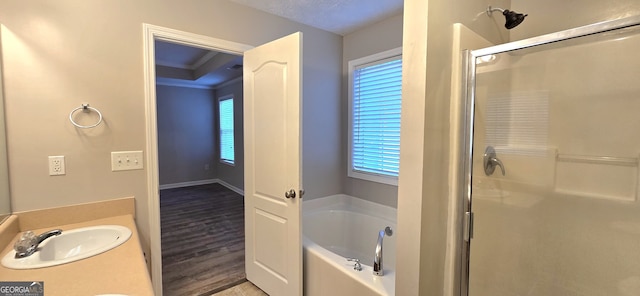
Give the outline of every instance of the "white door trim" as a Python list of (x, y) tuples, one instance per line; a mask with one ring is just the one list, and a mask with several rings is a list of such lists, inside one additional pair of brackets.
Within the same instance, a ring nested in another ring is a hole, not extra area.
[(190, 46), (224, 52), (237, 55), (243, 55), (245, 51), (254, 47), (252, 46), (177, 30), (143, 23), (144, 66), (146, 131), (146, 144), (147, 184), (149, 219), (149, 241), (152, 283), (155, 295), (162, 296), (162, 267), (159, 187), (157, 132), (157, 110), (155, 74), (155, 53), (154, 40), (160, 40)]

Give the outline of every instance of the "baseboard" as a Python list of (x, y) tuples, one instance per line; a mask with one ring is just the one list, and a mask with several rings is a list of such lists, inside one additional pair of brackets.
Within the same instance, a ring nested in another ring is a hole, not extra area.
[(218, 179), (216, 179), (216, 183), (218, 183), (235, 192), (239, 194), (240, 195), (244, 196), (244, 191), (241, 189), (226, 182), (222, 180)]
[(205, 180), (192, 181), (176, 183), (168, 184), (164, 184), (158, 186), (160, 190), (177, 188), (194, 186), (201, 185), (210, 184), (219, 182), (219, 179), (209, 179)]
[(217, 183), (243, 196), (245, 195), (243, 190), (228, 183), (222, 180), (218, 179), (206, 179), (208, 180), (203, 180), (184, 182), (160, 185), (159, 188), (160, 190), (177, 188), (194, 186), (201, 185)]

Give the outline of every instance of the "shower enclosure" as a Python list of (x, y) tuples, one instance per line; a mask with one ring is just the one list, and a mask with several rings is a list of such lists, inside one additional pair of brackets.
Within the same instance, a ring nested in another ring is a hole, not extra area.
[(640, 142), (640, 16), (614, 20), (520, 41), (468, 52), (466, 96), (467, 102), (465, 179), (464, 183), (466, 227), (463, 248), (462, 295), (479, 296), (513, 295), (580, 296), (623, 296), (640, 295), (640, 203), (638, 199)]

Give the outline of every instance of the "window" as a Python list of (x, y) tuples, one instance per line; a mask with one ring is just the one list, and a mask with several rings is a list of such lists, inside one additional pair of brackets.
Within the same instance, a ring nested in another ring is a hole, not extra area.
[(233, 96), (230, 95), (219, 98), (219, 128), (220, 158), (221, 162), (233, 165), (234, 163), (234, 135)]
[(349, 103), (350, 107), (349, 118), (349, 161), (348, 176), (387, 184), (396, 185), (399, 169), (400, 119), (401, 101), (402, 63), (401, 48), (388, 51), (349, 62)]

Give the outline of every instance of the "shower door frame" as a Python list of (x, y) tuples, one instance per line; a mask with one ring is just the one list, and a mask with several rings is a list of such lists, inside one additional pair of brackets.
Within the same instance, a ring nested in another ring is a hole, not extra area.
[(460, 276), (460, 296), (469, 296), (469, 279), (470, 245), (473, 234), (472, 192), (473, 152), (475, 104), (476, 78), (476, 66), (475, 59), (482, 56), (503, 53), (547, 44), (625, 28), (640, 25), (640, 15), (602, 22), (530, 38), (522, 40), (475, 50), (467, 50), (463, 51), (462, 92), (465, 103), (463, 121), (464, 131), (463, 135), (464, 139), (463, 147), (464, 155), (459, 181), (462, 194), (461, 198), (463, 199), (461, 216), (463, 221), (460, 229), (461, 233), (459, 238), (462, 242), (460, 250), (461, 257)]

